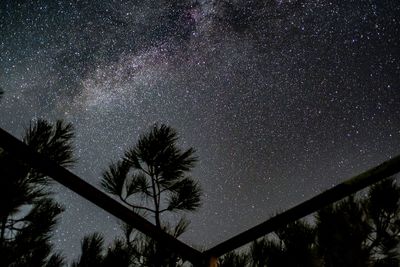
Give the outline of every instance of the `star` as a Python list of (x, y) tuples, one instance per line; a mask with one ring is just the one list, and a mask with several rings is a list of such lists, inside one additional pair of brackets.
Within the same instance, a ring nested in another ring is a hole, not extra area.
[[(286, 209), (344, 180), (400, 153), (400, 73), (398, 1), (393, 0), (382, 3), (355, 3), (278, 1), (269, 5), (259, 1), (187, 1), (167, 2), (147, 1), (139, 2), (122, 0), (117, 2), (94, 1), (90, 3), (65, 1), (20, 2), (6, 1), (0, 5), (0, 86), (5, 91), (0, 103), (0, 126), (20, 138), (31, 119), (43, 118), (53, 121), (63, 119), (73, 123), (76, 132), (75, 151), (79, 159), (72, 171), (94, 185), (99, 186), (102, 172), (155, 123), (166, 123), (178, 131), (182, 148), (195, 147), (199, 161), (192, 174), (203, 188), (203, 205), (199, 213), (186, 214), (191, 221), (190, 229), (181, 239), (194, 246), (209, 247), (261, 222), (277, 211)], [(73, 258), (80, 253), (79, 245), (84, 235), (96, 231), (103, 233), (108, 243), (122, 233), (118, 221), (61, 186), (55, 185), (56, 199), (66, 207), (52, 239), (56, 247)]]

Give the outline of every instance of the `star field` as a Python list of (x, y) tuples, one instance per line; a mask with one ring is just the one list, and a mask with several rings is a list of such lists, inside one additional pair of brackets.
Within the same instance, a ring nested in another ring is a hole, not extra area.
[[(198, 248), (207, 248), (263, 221), (276, 212), (290, 207), (350, 177), (400, 153), (400, 33), (399, 22), (400, 4), (396, 1), (370, 1), (337, 3), (333, 1), (197, 1), (67, 1), (5, 1), (0, 2), (0, 85), (5, 91), (0, 108), (0, 126), (20, 138), (25, 127), (33, 118), (60, 119), (72, 122), (76, 130), (75, 148), (79, 160), (72, 172), (99, 187), (101, 172), (154, 123), (165, 123), (175, 128), (180, 135), (180, 146), (196, 148), (199, 161), (193, 173), (204, 189), (203, 205), (199, 212), (187, 215), (192, 224), (182, 240)], [(54, 243), (69, 259), (77, 256), (82, 235), (96, 231), (103, 232), (109, 241), (121, 233), (117, 221), (101, 210), (62, 187), (55, 185), (56, 197), (66, 208), (54, 237)]]

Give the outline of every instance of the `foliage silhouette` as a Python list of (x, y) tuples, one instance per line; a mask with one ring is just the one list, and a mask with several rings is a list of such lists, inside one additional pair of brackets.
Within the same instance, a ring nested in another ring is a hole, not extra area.
[[(325, 266), (330, 267), (349, 266), (393, 267), (400, 264), (399, 244), (400, 240), (400, 189), (394, 178), (389, 178), (369, 188), (368, 192), (348, 197), (317, 212), (314, 223), (308, 223), (302, 220), (294, 222), (275, 231), (275, 236), (257, 240), (251, 245), (248, 253), (229, 253), (220, 259), (220, 266)], [(140, 137), (137, 145), (127, 151), (123, 159), (111, 165), (104, 174), (102, 182), (103, 188), (119, 198), (134, 210), (152, 215), (157, 226), (177, 238), (188, 228), (188, 222), (182, 217), (176, 225), (172, 226), (160, 218), (165, 212), (194, 211), (200, 206), (200, 187), (186, 174), (193, 168), (196, 161), (193, 148), (183, 151), (176, 147), (177, 136), (174, 130), (164, 125), (160, 126), (155, 125), (148, 134)], [(0, 149), (0, 246), (2, 266), (41, 266), (54, 267), (66, 265), (64, 258), (58, 253), (54, 253), (50, 242), (51, 234), (63, 209), (51, 197), (51, 193), (48, 187), (50, 181), (48, 177), (24, 163), (9, 156), (6, 151)], [(182, 262), (178, 255), (161, 246), (148, 237), (134, 231), (132, 226), (124, 225), (125, 240), (116, 239), (111, 246), (105, 249), (103, 237), (97, 233), (85, 237), (82, 242), (82, 254), (79, 259), (72, 263), (73, 267), (97, 266), (101, 267), (120, 266), (181, 266)], [(38, 152), (44, 154), (63, 166), (71, 166), (74, 162), (72, 147), (73, 130), (71, 125), (58, 121), (53, 125), (41, 119), (30, 125), (25, 134), (23, 141)]]
[(369, 197), (364, 203), (366, 212), (368, 213), (370, 229), (371, 232), (369, 238), (368, 249), (376, 261), (376, 266), (399, 266), (399, 254), (398, 247), (400, 240), (400, 192), (399, 187), (394, 180), (388, 179), (372, 187), (369, 192)]
[(245, 253), (240, 253), (230, 252), (225, 255), (219, 261), (219, 267), (223, 267), (240, 266), (245, 266), (248, 264), (249, 260), (249, 255), (248, 255)]
[(102, 254), (104, 242), (103, 238), (100, 234), (96, 233), (92, 234), (92, 235), (84, 237), (83, 241), (81, 246), (82, 254), (78, 261), (74, 262), (71, 267), (82, 267), (101, 266), (102, 262), (103, 262), (103, 258)]
[(120, 240), (116, 239), (118, 240), (115, 240), (112, 246), (108, 248), (107, 252), (103, 260), (102, 266), (105, 267), (113, 267), (117, 266), (122, 267), (126, 267), (131, 266), (131, 256), (132, 252), (130, 250), (126, 245), (124, 241)]
[(330, 267), (371, 266), (375, 267), (384, 266), (399, 266), (400, 253), (398, 249), (400, 244), (400, 189), (394, 178), (389, 178), (369, 188), (367, 193), (351, 196), (337, 203), (326, 207), (318, 212), (314, 217), (314, 223), (310, 223), (300, 220), (278, 229), (273, 237), (269, 236), (256, 241), (251, 245), (248, 253), (250, 261), (246, 263), (234, 261), (242, 255), (228, 254), (221, 259), (222, 263), (230, 262), (229, 266), (266, 266), (270, 267), (281, 266), (325, 266)]
[(89, 267), (93, 266), (102, 267), (114, 267), (116, 266), (121, 267), (138, 266), (133, 264), (130, 249), (126, 245), (124, 241), (118, 239), (114, 240), (113, 244), (109, 246), (107, 250), (104, 249), (104, 240), (100, 233), (94, 233), (85, 237), (84, 236), (81, 246), (81, 255), (78, 260), (77, 260), (72, 263), (72, 267)]
[(266, 238), (255, 241), (250, 248), (250, 254), (252, 261), (252, 266), (318, 266), (315, 255), (316, 254), (315, 247), (315, 229), (309, 224), (304, 221), (299, 220), (281, 228), (276, 231), (276, 239), (270, 239)]
[(386, 179), (370, 188), (367, 197), (357, 199), (354, 197), (350, 197), (340, 203), (319, 212), (317, 218), (317, 224), (319, 245), (321, 254), (328, 266), (399, 266), (399, 253), (397, 248), (399, 244), (400, 222), (399, 204), (400, 202), (400, 189), (394, 179)]
[[(201, 190), (197, 182), (192, 178), (188, 174), (194, 166), (197, 160), (193, 148), (182, 150), (177, 147), (178, 136), (175, 130), (165, 125), (154, 125), (149, 133), (141, 136), (135, 146), (125, 152), (124, 158), (110, 165), (108, 169), (104, 172), (101, 184), (105, 191), (116, 196), (133, 210), (145, 216), (151, 215), (154, 219), (155, 225), (161, 229), (168, 232), (177, 237), (187, 229), (188, 222), (182, 217), (175, 226), (171, 226), (161, 221), (161, 217), (165, 212), (194, 211), (200, 207)], [(174, 266), (178, 260), (178, 256), (160, 247), (157, 243), (133, 230), (131, 226), (125, 226), (125, 233), (127, 244), (134, 253), (136, 263), (148, 266)]]
[[(0, 149), (0, 171), (1, 175), (0, 184), (0, 249), (2, 253), (2, 263), (6, 266), (63, 266), (64, 261), (60, 254), (52, 254), (52, 246), (50, 242), (51, 233), (63, 208), (51, 199), (51, 193), (48, 189), (49, 178), (20, 161), (11, 158), (6, 151)], [(57, 121), (54, 125), (42, 120), (38, 120), (30, 125), (25, 134), (23, 141), (33, 149), (49, 157), (62, 166), (70, 166), (74, 161), (72, 153), (72, 145), (73, 131), (72, 126), (61, 121)]]
[(317, 233), (319, 245), (319, 252), (324, 261), (327, 266), (368, 266), (369, 254), (363, 244), (368, 237), (369, 233), (369, 228), (368, 223), (363, 215), (362, 205), (353, 197), (350, 197), (334, 206), (330, 206), (318, 212), (317, 217)]

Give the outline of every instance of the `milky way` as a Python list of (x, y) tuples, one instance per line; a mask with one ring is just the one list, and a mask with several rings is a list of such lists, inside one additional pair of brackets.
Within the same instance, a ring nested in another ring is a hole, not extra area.
[[(175, 128), (180, 135), (180, 146), (196, 148), (199, 162), (193, 173), (204, 189), (203, 206), (199, 212), (187, 215), (192, 222), (190, 230), (182, 237), (184, 241), (198, 248), (207, 248), (264, 220), (277, 211), (286, 209), (360, 172), (400, 153), (400, 64), (399, 21), (400, 3), (396, 1), (368, 1), (345, 3), (322, 1), (224, 1), (140, 1), (5, 1), (0, 3), (0, 85), (5, 91), (1, 104), (0, 126), (18, 137), (33, 118), (62, 119), (74, 123), (76, 131), (75, 147), (79, 161), (72, 171), (98, 187), (102, 171), (154, 123), (165, 123)], [(84, 234), (96, 231), (104, 233), (109, 241), (121, 232), (117, 220), (59, 185), (55, 197), (67, 208), (54, 235), (54, 244), (70, 258), (76, 257), (80, 241)]]

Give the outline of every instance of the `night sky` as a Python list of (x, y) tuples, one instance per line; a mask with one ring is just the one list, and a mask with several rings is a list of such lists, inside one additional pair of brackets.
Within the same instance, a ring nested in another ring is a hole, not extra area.
[[(203, 205), (199, 212), (186, 216), (192, 221), (190, 229), (181, 239), (197, 248), (208, 248), (342, 181), (400, 153), (400, 1), (233, 1), (116, 1), (34, 1), (0, 0), (0, 86), (6, 92), (0, 104), (0, 127), (19, 137), (32, 119), (43, 118), (53, 121), (60, 118), (73, 123), (76, 130), (75, 148), (78, 162), (72, 171), (92, 184), (99, 187), (101, 175), (111, 161), (116, 159), (155, 123), (165, 123), (179, 131), (181, 148), (195, 147), (199, 161), (193, 173), (204, 189)], [(104, 233), (108, 240), (121, 233), (117, 220), (61, 186), (55, 185), (55, 198), (65, 205), (66, 210), (54, 235), (54, 244), (70, 258), (78, 256), (82, 235), (96, 231)]]

